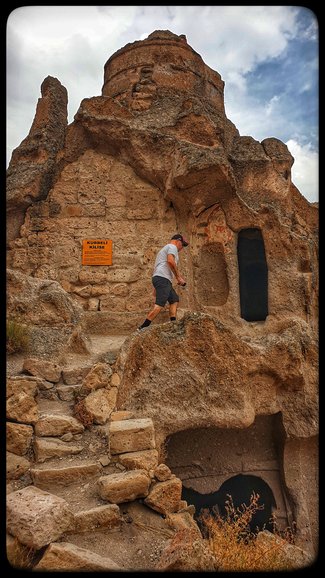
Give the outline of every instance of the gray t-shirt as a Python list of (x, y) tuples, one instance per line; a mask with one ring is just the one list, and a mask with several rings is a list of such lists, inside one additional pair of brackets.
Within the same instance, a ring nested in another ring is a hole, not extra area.
[(170, 254), (174, 255), (176, 264), (177, 266), (179, 261), (178, 251), (177, 247), (170, 243), (166, 245), (158, 252), (154, 266), (153, 276), (159, 276), (164, 277), (168, 279), (172, 282), (173, 278), (173, 274), (167, 262), (167, 255)]

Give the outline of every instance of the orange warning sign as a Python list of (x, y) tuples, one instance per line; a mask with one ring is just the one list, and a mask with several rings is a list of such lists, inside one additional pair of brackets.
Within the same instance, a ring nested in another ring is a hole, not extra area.
[(112, 240), (102, 239), (92, 239), (90, 240), (83, 240), (82, 253), (82, 265), (112, 265)]

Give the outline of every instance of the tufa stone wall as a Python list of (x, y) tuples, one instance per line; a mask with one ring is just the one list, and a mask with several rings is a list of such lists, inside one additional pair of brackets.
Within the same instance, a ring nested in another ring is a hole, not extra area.
[[(237, 252), (237, 238), (240, 230), (253, 227), (260, 229), (264, 240), (269, 273), (269, 315), (293, 314), (317, 324), (317, 274), (316, 261), (317, 209), (305, 200), (291, 182), (292, 157), (284, 143), (274, 138), (266, 139), (261, 143), (240, 134), (225, 115), (222, 96), (223, 82), (186, 43), (186, 39), (165, 31), (157, 31), (144, 40), (126, 46), (111, 57), (105, 65), (103, 96), (84, 99), (64, 138), (57, 117), (64, 117), (63, 88), (56, 79), (45, 79), (50, 88), (39, 101), (29, 141), (46, 120), (48, 127), (57, 126), (57, 131), (47, 130), (53, 137), (53, 145), (38, 143), (38, 157), (42, 159), (49, 147), (52, 152), (51, 186), (28, 196), (22, 184), (21, 172), (26, 163), (23, 156), (26, 141), (14, 152), (9, 171), (9, 188), (15, 179), (25, 200), (21, 203), (15, 202), (15, 234), (9, 236), (8, 266), (29, 275), (57, 280), (86, 311), (111, 311), (118, 325), (129, 329), (135, 326), (153, 301), (148, 291), (155, 252), (179, 229), (191, 239), (191, 249), (182, 253), (182, 269), (189, 283), (182, 299), (182, 307), (210, 312), (226, 319), (240, 315)], [(109, 237), (113, 242), (113, 265), (105, 267), (81, 266), (82, 240)], [(155, 86), (155, 91), (144, 97), (145, 108), (139, 107), (139, 91), (135, 89), (143, 74), (147, 78), (142, 87)], [(218, 96), (211, 97), (212, 81), (218, 88)], [(47, 165), (43, 163), (38, 168), (48, 176)], [(149, 83), (146, 67), (152, 71)]]
[[(290, 179), (293, 159), (285, 144), (273, 137), (260, 142), (241, 134), (225, 114), (223, 95), (224, 84), (218, 73), (210, 69), (182, 36), (166, 31), (154, 31), (147, 39), (126, 45), (110, 57), (105, 66), (102, 95), (83, 99), (72, 123), (66, 128), (66, 92), (57, 79), (46, 78), (30, 134), (14, 152), (8, 172), (8, 266), (10, 272), (8, 291), (15, 288), (15, 298), (9, 301), (9, 314), (17, 310), (27, 323), (36, 309), (26, 304), (16, 287), (31, 287), (34, 294), (44, 295), (44, 285), (22, 281), (22, 276), (58, 283), (64, 293), (46, 298), (48, 303), (65, 303), (65, 312), (60, 321), (60, 308), (42, 310), (43, 319), (56, 320), (57, 326), (76, 323), (87, 333), (133, 332), (153, 302), (151, 276), (155, 254), (177, 230), (189, 238), (190, 246), (181, 253), (181, 270), (188, 283), (181, 295), (181, 321), (174, 326), (157, 326), (168, 318), (162, 313), (145, 335), (132, 335), (123, 346), (119, 360), (121, 379), (116, 406), (153, 419), (161, 455), (169, 437), (196, 429), (239, 430), (242, 440), (258, 418), (277, 416), (277, 457), (274, 495), (281, 495), (297, 524), (301, 543), (317, 546), (317, 511), (318, 287), (318, 208), (302, 196)], [(81, 266), (82, 240), (103, 238), (113, 240), (113, 262), (111, 266)], [(256, 264), (252, 256), (240, 267), (239, 238), (259, 240), (264, 260)], [(243, 314), (263, 294), (262, 315)], [(218, 474), (220, 480), (231, 475), (227, 463), (220, 455), (224, 468)], [(204, 475), (194, 488), (205, 492)], [(253, 464), (253, 445), (246, 463)], [(255, 471), (264, 471), (260, 462)]]

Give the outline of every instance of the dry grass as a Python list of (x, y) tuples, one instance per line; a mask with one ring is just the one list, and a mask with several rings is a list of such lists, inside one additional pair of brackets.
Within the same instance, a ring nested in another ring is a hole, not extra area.
[[(235, 509), (230, 495), (226, 505), (227, 514), (225, 518), (208, 515), (201, 516), (200, 522), (204, 527), (210, 549), (219, 563), (219, 571), (276, 571), (291, 570), (295, 568), (284, 556), (281, 541), (273, 540), (265, 544), (256, 540), (256, 535), (250, 531), (248, 525), (256, 511), (264, 508), (258, 504), (259, 495), (252, 494), (249, 506), (244, 504), (239, 508)], [(275, 518), (273, 521), (274, 533), (290, 543), (293, 543), (293, 529), (288, 529), (282, 533), (277, 530)]]
[(29, 547), (20, 543), (15, 537), (11, 546), (7, 551), (7, 558), (9, 563), (13, 568), (26, 569), (30, 569), (34, 566), (36, 559), (36, 551)]
[(8, 354), (12, 354), (21, 351), (25, 351), (28, 349), (29, 341), (29, 334), (28, 327), (18, 321), (8, 319), (6, 322), (6, 350)]

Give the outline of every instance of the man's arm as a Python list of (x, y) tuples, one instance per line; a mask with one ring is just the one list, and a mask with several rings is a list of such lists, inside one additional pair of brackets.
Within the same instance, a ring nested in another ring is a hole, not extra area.
[(185, 284), (185, 281), (181, 276), (176, 265), (175, 258), (173, 254), (168, 254), (167, 257), (167, 262), (174, 275), (176, 279), (178, 284), (181, 285)]

